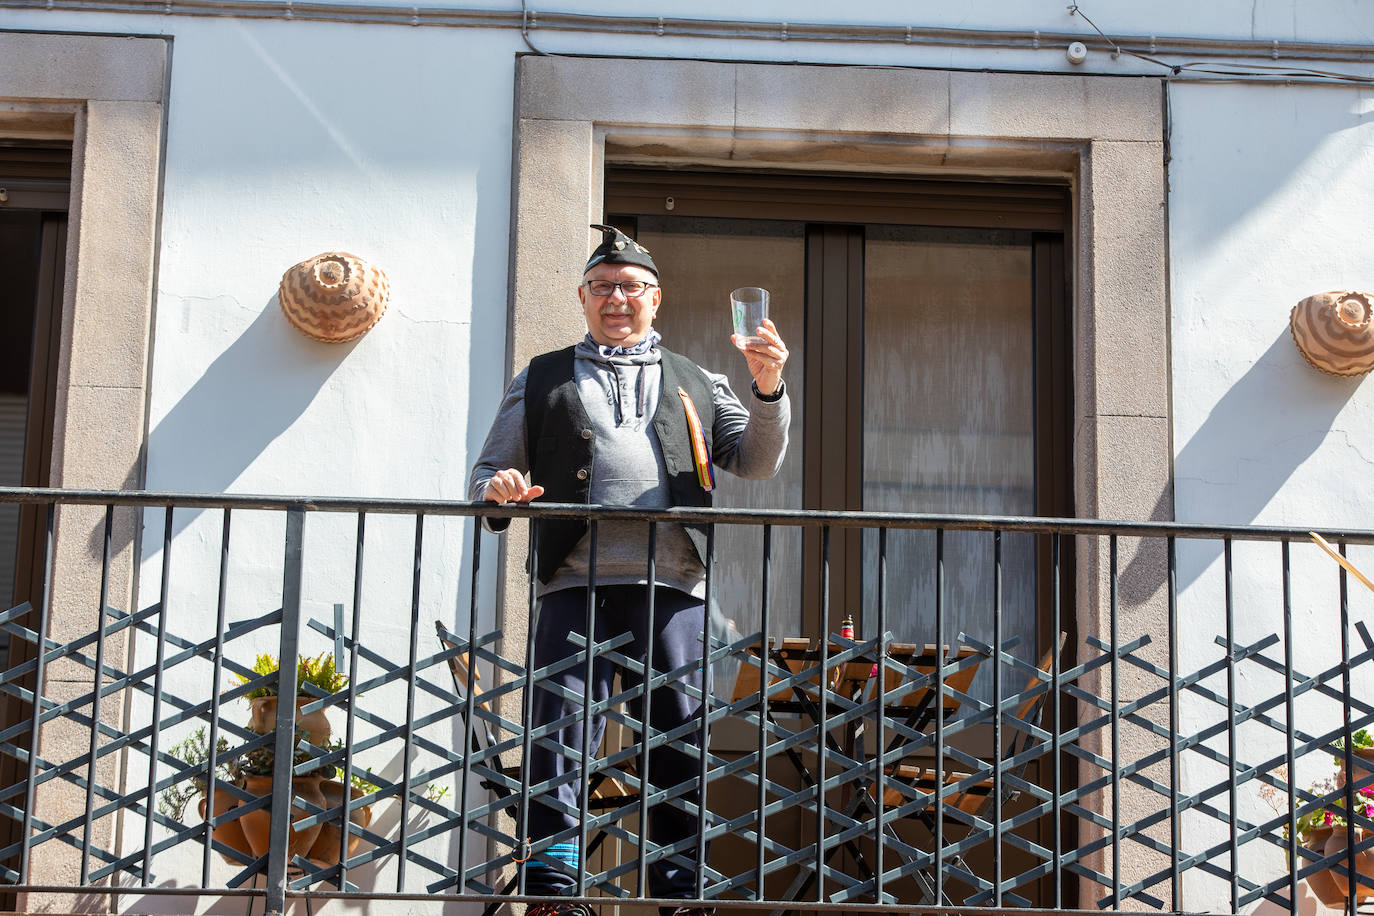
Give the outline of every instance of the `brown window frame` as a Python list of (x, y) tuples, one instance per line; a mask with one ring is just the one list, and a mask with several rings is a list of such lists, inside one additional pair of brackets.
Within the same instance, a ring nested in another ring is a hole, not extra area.
[[(52, 480), (52, 457), (68, 230), (68, 215), (72, 152), (70, 144), (18, 144), (0, 145), (0, 187), (6, 191), (0, 210), (40, 211), (39, 256), (21, 483), (27, 487), (48, 487)], [(27, 504), (20, 509), (13, 595), (0, 596), (5, 608), (28, 600), (36, 608), (44, 580), (47, 537), (47, 512), (43, 506)], [(31, 705), (12, 695), (0, 700), (0, 721), (22, 722), (31, 716)], [(0, 656), (0, 671), (33, 659), (33, 646), (24, 642), (12, 642)], [(0, 755), (0, 785), (13, 785), (23, 777), (18, 759)], [(21, 822), (0, 816), (0, 847), (10, 846), (21, 838)], [(13, 893), (0, 893), (0, 910), (13, 910), (17, 899)], [(16, 621), (24, 627), (37, 628), (37, 610)], [(31, 679), (20, 683), (32, 691)]]
[[(862, 326), (864, 224), (1024, 230), (1032, 233), (1036, 435), (1035, 456), (1036, 514), (1045, 518), (1074, 516), (1072, 444), (1073, 349), (1067, 243), (1071, 228), (1072, 200), (1068, 181), (1031, 183), (1004, 179), (958, 180), (800, 172), (662, 169), (608, 165), (605, 177), (604, 210), (608, 220), (633, 234), (638, 214), (669, 213), (674, 216), (787, 220), (805, 222), (807, 267), (805, 365), (827, 367), (827, 372), (806, 372), (804, 431), (819, 431), (822, 417), (844, 417), (844, 436), (803, 434), (804, 509), (861, 509), (862, 477), (849, 469), (862, 468), (862, 334), (849, 332)], [(844, 607), (860, 607), (862, 586), (860, 531), (832, 531), (828, 618), (823, 627), (820, 591), (821, 535), (810, 530), (803, 543), (804, 585), (803, 624), (807, 632), (837, 631)], [(1059, 614), (1053, 614), (1052, 541), (1047, 535), (1037, 538), (1037, 631), (1042, 647), (1052, 643), (1054, 627), (1073, 629), (1073, 578), (1063, 573), (1074, 568), (1071, 540), (1060, 543)]]

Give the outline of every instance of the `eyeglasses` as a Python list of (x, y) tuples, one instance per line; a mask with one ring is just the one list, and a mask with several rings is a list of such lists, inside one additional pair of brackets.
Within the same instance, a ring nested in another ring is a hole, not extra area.
[(600, 297), (610, 296), (616, 288), (620, 289), (626, 298), (635, 298), (643, 296), (650, 288), (654, 288), (658, 285), (641, 281), (631, 281), (613, 282), (600, 280), (586, 282), (587, 289), (595, 296)]

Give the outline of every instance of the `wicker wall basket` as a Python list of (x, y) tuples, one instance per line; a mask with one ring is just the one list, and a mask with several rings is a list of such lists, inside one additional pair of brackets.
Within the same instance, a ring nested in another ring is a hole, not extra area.
[(1300, 352), (1313, 367), (1325, 373), (1341, 376), (1361, 376), (1374, 369), (1374, 328), (1370, 327), (1374, 312), (1368, 294), (1352, 291), (1330, 291), (1304, 298), (1292, 310), (1290, 316), (1290, 331)]
[(323, 253), (290, 267), (282, 277), (279, 289), (279, 301), (286, 318), (305, 335), (322, 342), (339, 343), (353, 340), (368, 332), (384, 315), (389, 297), (389, 285), (385, 273), (378, 267), (352, 254), (337, 251)]

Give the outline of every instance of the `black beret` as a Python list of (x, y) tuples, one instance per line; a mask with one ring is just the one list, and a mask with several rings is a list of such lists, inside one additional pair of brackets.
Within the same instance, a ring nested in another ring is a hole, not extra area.
[(631, 265), (641, 267), (650, 271), (657, 277), (658, 271), (647, 249), (643, 247), (620, 231), (611, 226), (592, 224), (591, 228), (603, 231), (603, 240), (592, 253), (584, 269), (585, 273), (601, 263)]

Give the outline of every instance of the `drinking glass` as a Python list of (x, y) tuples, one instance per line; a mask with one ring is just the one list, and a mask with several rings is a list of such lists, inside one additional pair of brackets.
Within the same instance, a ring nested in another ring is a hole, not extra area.
[(742, 287), (732, 291), (730, 297), (733, 328), (739, 345), (763, 342), (756, 332), (768, 315), (769, 292), (765, 289), (756, 287)]

